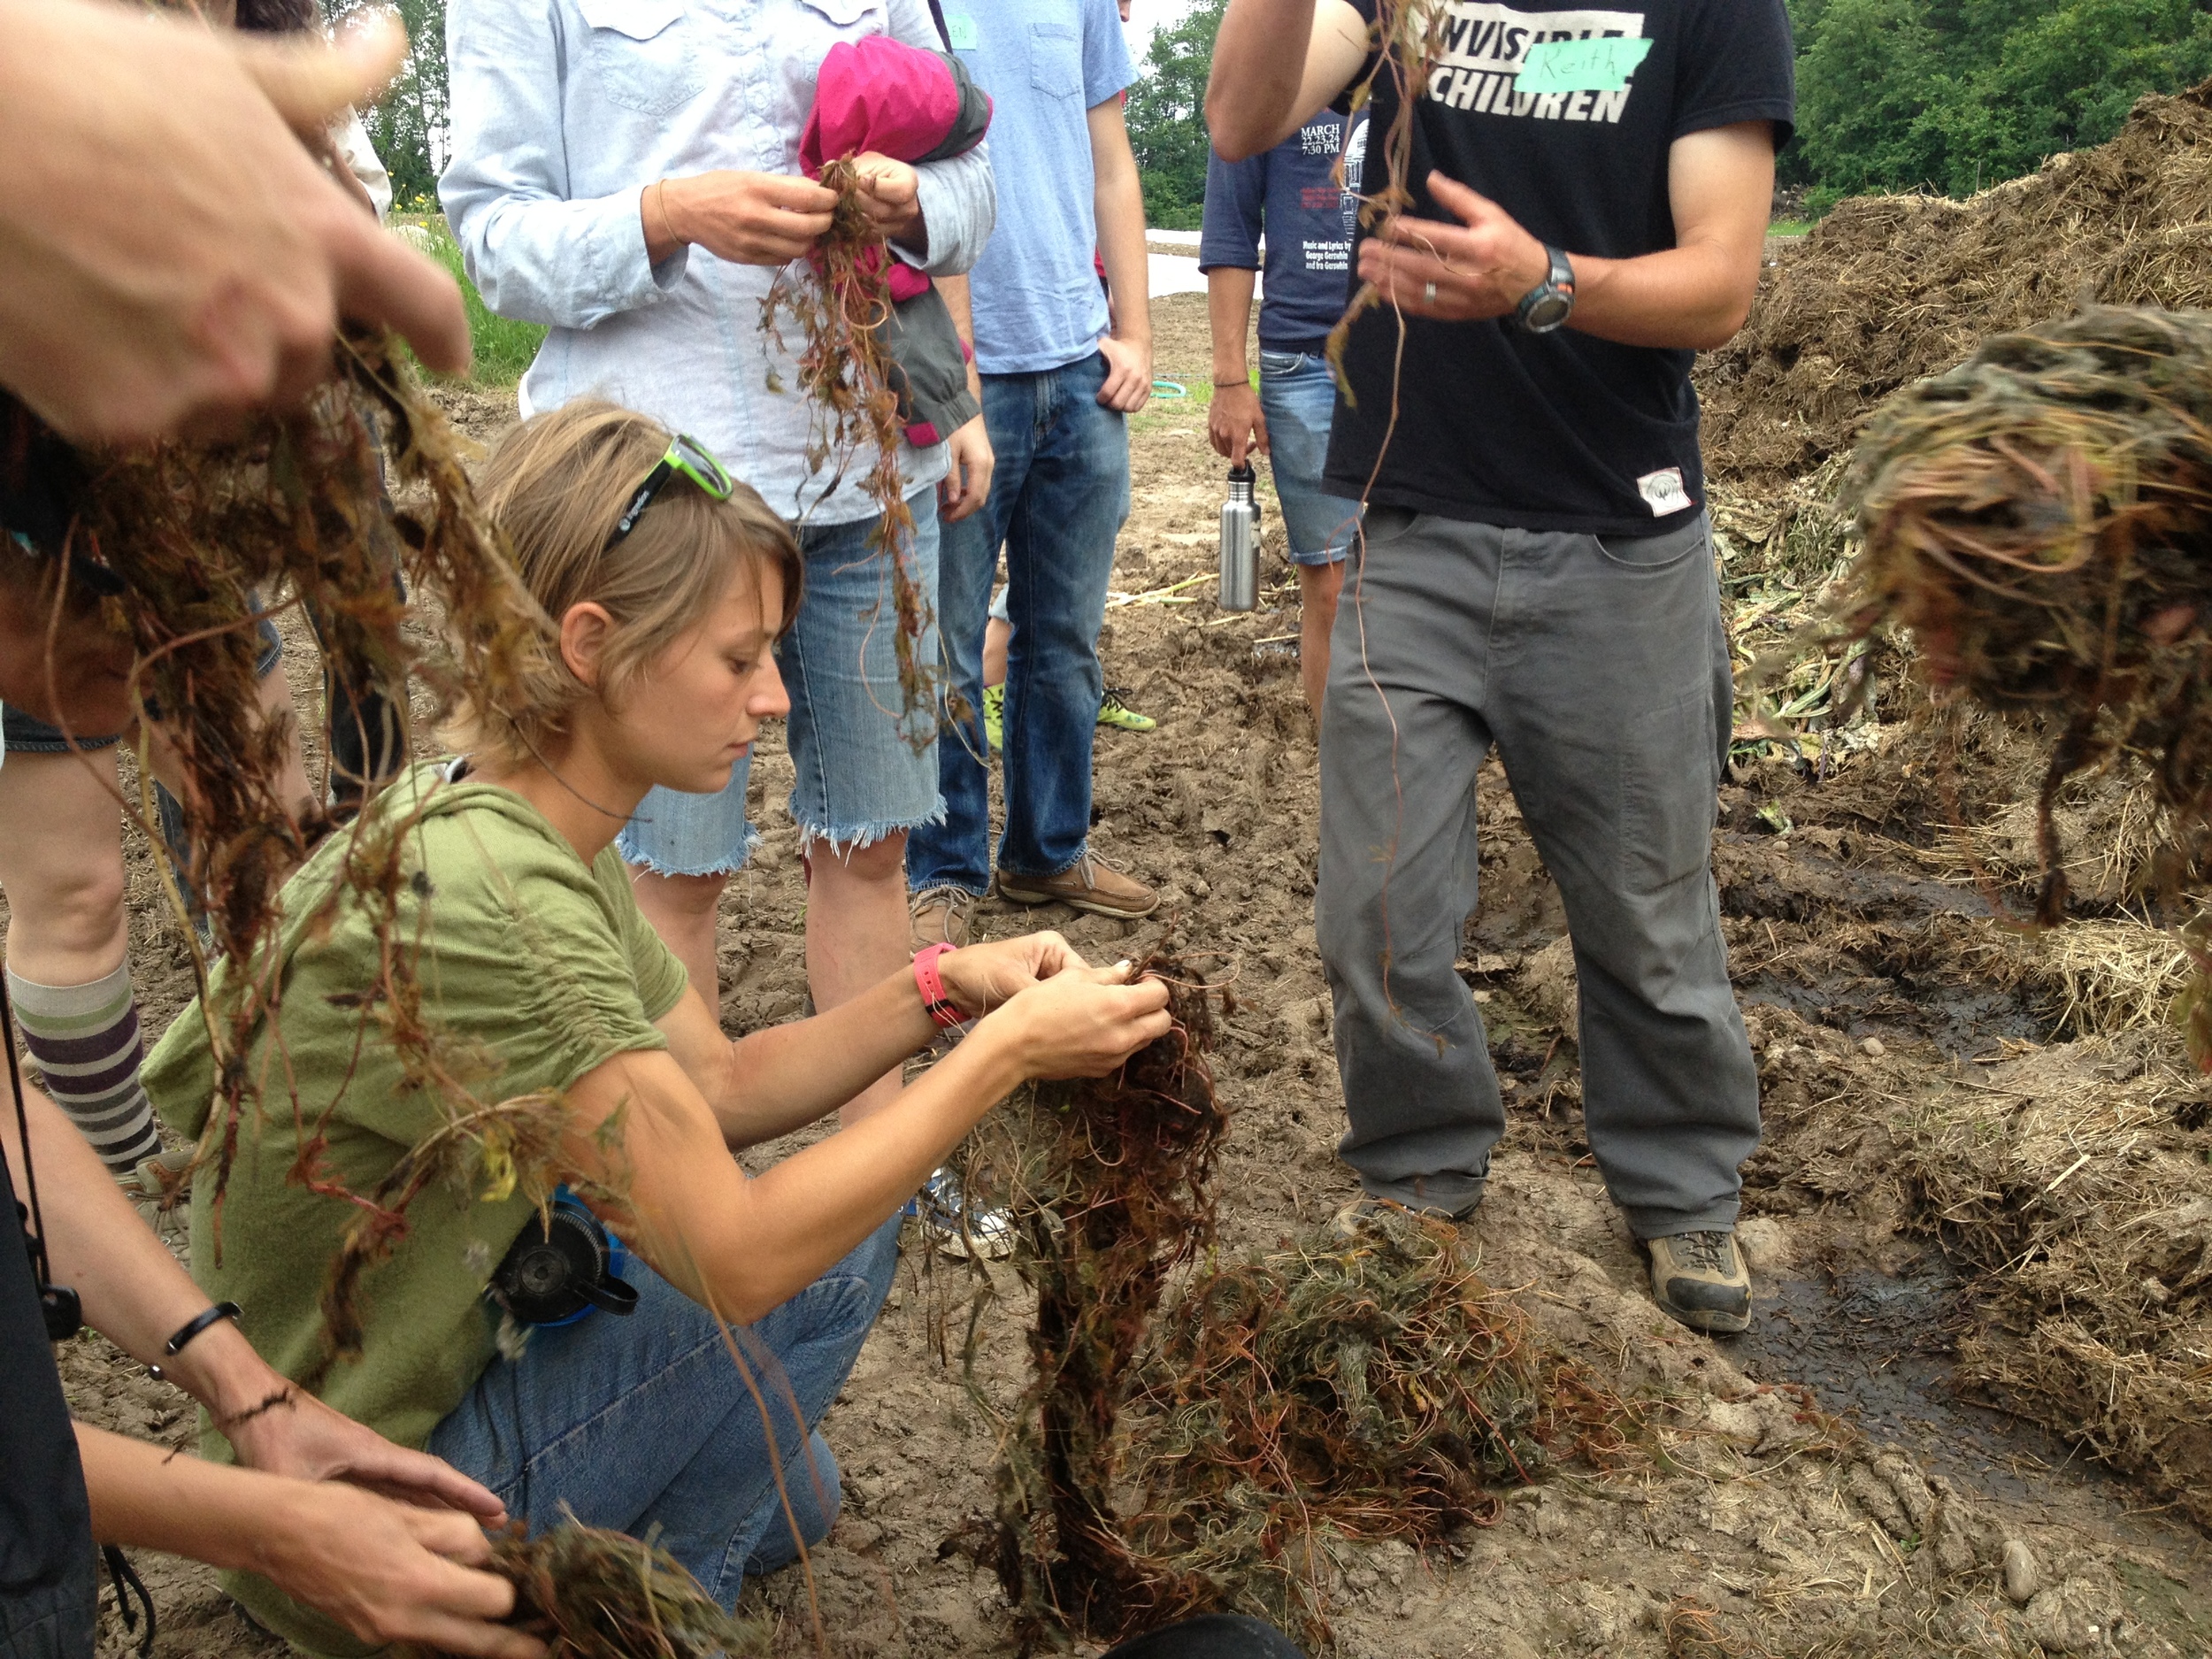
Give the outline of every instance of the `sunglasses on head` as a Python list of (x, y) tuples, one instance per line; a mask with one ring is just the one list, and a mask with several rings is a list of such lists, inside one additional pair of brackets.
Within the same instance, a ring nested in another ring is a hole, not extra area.
[(634, 494), (604, 545), (610, 549), (629, 534), (670, 479), (680, 474), (713, 501), (727, 501), (733, 491), (733, 480), (720, 462), (697, 439), (680, 433)]

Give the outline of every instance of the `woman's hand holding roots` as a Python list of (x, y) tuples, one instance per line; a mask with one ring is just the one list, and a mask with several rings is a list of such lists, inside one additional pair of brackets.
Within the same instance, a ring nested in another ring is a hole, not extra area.
[(1133, 965), (1126, 961), (1104, 968), (1092, 968), (1056, 933), (1046, 932), (995, 943), (964, 947), (938, 959), (948, 992), (964, 1010), (987, 1013), (983, 1027), (1013, 1044), (1025, 1074), (1036, 1079), (1109, 1075), (1134, 1051), (1169, 1031), (1168, 987), (1157, 979), (1132, 982)]
[(808, 255), (830, 227), (837, 197), (833, 191), (803, 177), (726, 170), (669, 179), (647, 191), (640, 209), (650, 251), (657, 263), (674, 252), (677, 245), (692, 244), (732, 263), (779, 267)]
[(1547, 278), (1550, 264), (1543, 244), (1494, 202), (1434, 171), (1426, 180), (1432, 199), (1463, 221), (1458, 225), (1400, 215), (1361, 245), (1358, 273), (1386, 303), (1410, 315), (1447, 321), (1490, 319), (1513, 314), (1522, 298)]
[(542, 1659), (544, 1646), (526, 1633), (499, 1624), (514, 1611), (513, 1584), (486, 1569), (493, 1557), (490, 1541), (474, 1517), (457, 1513), (421, 1509), (389, 1502), (342, 1484), (326, 1482), (293, 1486), (284, 1500), (290, 1512), (267, 1529), (254, 1568), (292, 1596), (324, 1610), (365, 1640), (380, 1645), (401, 1643), (436, 1652), (497, 1659)]

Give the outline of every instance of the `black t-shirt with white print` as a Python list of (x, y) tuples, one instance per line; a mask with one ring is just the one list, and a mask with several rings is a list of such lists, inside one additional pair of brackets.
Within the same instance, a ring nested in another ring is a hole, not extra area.
[[(1665, 250), (1676, 242), (1667, 186), (1670, 144), (1688, 133), (1758, 119), (1774, 123), (1777, 147), (1789, 137), (1793, 118), (1793, 52), (1783, 0), (1642, 0), (1642, 10), (1604, 10), (1534, 0), (1440, 0), (1443, 48), (1414, 109), (1408, 180), (1417, 216), (1458, 222), (1430, 197), (1425, 181), (1432, 169), (1494, 200), (1537, 238), (1574, 254), (1622, 258)], [(1659, 534), (1683, 524), (1703, 502), (1696, 401), (1688, 379), (1693, 352), (1623, 345), (1564, 327), (1542, 336), (1525, 333), (1512, 319), (1448, 323), (1407, 316), (1402, 352), (1398, 314), (1383, 304), (1354, 324), (1344, 360), (1356, 405), (1340, 396), (1325, 472), (1329, 488), (1346, 495), (1479, 523), (1617, 535)], [(1386, 142), (1400, 103), (1396, 71), (1388, 65), (1375, 80), (1365, 177), (1371, 192), (1385, 179)], [(1351, 1), (1371, 21), (1376, 0)]]

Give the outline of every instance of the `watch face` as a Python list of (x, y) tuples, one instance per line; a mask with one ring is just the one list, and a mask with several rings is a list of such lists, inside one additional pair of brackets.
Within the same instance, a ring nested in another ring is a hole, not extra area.
[(1538, 299), (1527, 308), (1524, 319), (1525, 326), (1533, 332), (1547, 332), (1556, 328), (1565, 321), (1571, 310), (1571, 298), (1564, 294), (1550, 293)]

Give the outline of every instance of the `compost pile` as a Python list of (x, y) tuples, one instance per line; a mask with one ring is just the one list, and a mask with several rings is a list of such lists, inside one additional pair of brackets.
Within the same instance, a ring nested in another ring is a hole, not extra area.
[(517, 1603), (511, 1622), (546, 1642), (551, 1659), (714, 1659), (762, 1650), (757, 1628), (727, 1614), (675, 1559), (649, 1541), (568, 1521), (533, 1539), (513, 1534), (495, 1542), (491, 1567), (516, 1586)]
[(1203, 1056), (1213, 1038), (1208, 989), (1173, 958), (1155, 956), (1142, 970), (1168, 980), (1175, 1027), (1111, 1079), (1041, 1088), (1014, 1207), (1023, 1226), (1015, 1264), (1040, 1298), (1031, 1347), (1037, 1376), (1016, 1409), (1000, 1479), (995, 1547), (1001, 1582), (1031, 1636), (1058, 1628), (1110, 1641), (1196, 1609), (1240, 1608), (1327, 1640), (1332, 1537), (1431, 1542), (1496, 1517), (1493, 1484), (1526, 1484), (1564, 1456), (1625, 1453), (1628, 1409), (1541, 1344), (1517, 1304), (1480, 1280), (1450, 1228), (1388, 1206), (1363, 1207), (1272, 1253), (1197, 1267), (1161, 1309), (1171, 1272), (1212, 1241), (1216, 1207), (1207, 1178), (1224, 1124)]
[[(902, 434), (889, 362), (878, 333), (891, 311), (886, 243), (867, 216), (853, 160), (845, 157), (825, 165), (818, 182), (839, 196), (831, 226), (807, 262), (787, 267), (761, 303), (762, 330), (786, 350), (782, 325), (787, 318), (799, 328), (799, 390), (811, 406), (812, 426), (807, 459), (811, 471), (831, 474), (823, 493), (835, 489), (856, 455), (871, 457), (862, 487), (880, 511), (868, 544), (885, 569), (902, 703), (897, 713), (902, 733), (918, 751), (935, 741), (937, 681), (918, 650), (934, 626), (934, 610), (922, 583), (912, 545), (913, 519), (900, 472)], [(768, 390), (785, 390), (772, 372)]]
[(1994, 187), (1963, 203), (1917, 196), (1860, 197), (1841, 202), (1764, 280), (1747, 326), (1728, 346), (1701, 357), (1697, 374), (1709, 470), (1724, 482), (1770, 492), (1847, 449), (1867, 413), (1898, 388), (1958, 364), (1986, 335), (2064, 317), (2087, 303), (2196, 308), (2212, 298), (2212, 84), (2177, 95), (2144, 96), (2114, 139), (2092, 150), (2052, 157), (2036, 174)]
[(2070, 777), (2122, 756), (2142, 765), (2173, 830), (2162, 873), (2170, 885), (2195, 872), (2212, 800), (2212, 314), (2096, 308), (2069, 320), (1992, 339), (1962, 366), (1894, 396), (1873, 419), (1845, 489), (1866, 546), (1855, 572), (1850, 631), (1860, 635), (1886, 622), (1911, 630), (1930, 681), (1999, 711), (2042, 713), (2055, 734), (2038, 799), (2039, 839), (2045, 866), (2041, 919), (2060, 919), (2067, 893), (2051, 808)]

